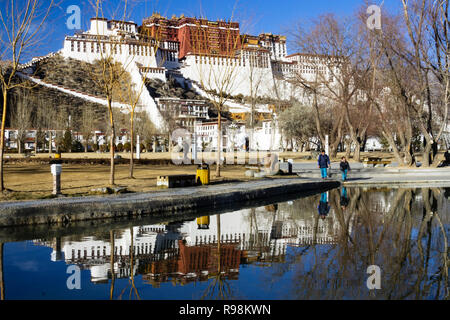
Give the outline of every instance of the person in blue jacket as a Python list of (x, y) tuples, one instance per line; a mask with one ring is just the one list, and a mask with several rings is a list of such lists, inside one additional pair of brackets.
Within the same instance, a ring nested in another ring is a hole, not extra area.
[(329, 158), (328, 155), (326, 155), (324, 150), (322, 150), (321, 153), (318, 158), (318, 167), (320, 168), (321, 172), (322, 179), (323, 179), (327, 178), (327, 170), (331, 163)]
[(327, 192), (325, 192), (321, 194), (320, 203), (319, 201), (318, 210), (319, 216), (321, 219), (325, 219), (327, 216), (329, 212), (331, 207), (329, 205), (328, 201), (328, 197)]

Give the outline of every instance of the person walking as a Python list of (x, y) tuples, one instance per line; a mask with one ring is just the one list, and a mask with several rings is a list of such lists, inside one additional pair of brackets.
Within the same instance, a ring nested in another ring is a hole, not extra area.
[(328, 168), (331, 164), (328, 155), (326, 155), (324, 150), (322, 150), (321, 153), (318, 158), (318, 167), (320, 168), (321, 172), (322, 179), (328, 178), (327, 177), (327, 170)]
[(342, 181), (346, 181), (348, 172), (349, 171), (351, 170), (350, 166), (345, 157), (344, 155), (341, 159), (340, 165), (340, 169), (342, 173)]

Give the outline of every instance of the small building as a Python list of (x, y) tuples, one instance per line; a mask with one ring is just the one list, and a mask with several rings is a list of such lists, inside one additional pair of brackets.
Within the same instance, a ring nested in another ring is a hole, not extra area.
[[(197, 139), (197, 143), (198, 149), (209, 151), (213, 151), (217, 150), (218, 130), (218, 119), (217, 118), (199, 122), (195, 122), (195, 132)], [(231, 122), (231, 121), (221, 118), (222, 143), (222, 149), (226, 148), (228, 142), (227, 135), (227, 129)]]
[(204, 100), (183, 99), (177, 98), (164, 97), (162, 98), (155, 98), (159, 111), (164, 115), (166, 119), (175, 121), (176, 125), (179, 127), (185, 128), (192, 133), (194, 132), (195, 122), (200, 121), (208, 120), (209, 118), (208, 114), (209, 108), (206, 101)]

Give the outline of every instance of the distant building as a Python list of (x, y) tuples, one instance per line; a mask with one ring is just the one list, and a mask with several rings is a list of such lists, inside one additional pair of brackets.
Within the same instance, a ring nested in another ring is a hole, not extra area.
[(240, 47), (240, 34), (239, 23), (235, 22), (217, 21), (211, 21), (204, 19), (191, 18), (182, 16), (168, 19), (158, 14), (153, 14), (150, 18), (144, 19), (140, 30), (141, 34), (148, 34), (152, 37), (161, 41), (176, 41), (180, 43), (179, 52), (179, 59), (183, 59), (188, 53), (199, 54), (224, 55), (229, 54)]
[(164, 115), (166, 119), (170, 117), (176, 124), (179, 127), (185, 128), (192, 133), (194, 132), (195, 128), (195, 122), (209, 119), (208, 112), (209, 108), (205, 100), (195, 100), (175, 98), (155, 98), (159, 111)]
[[(291, 81), (299, 76), (309, 81), (322, 74), (332, 82), (333, 78), (328, 69), (325, 57), (299, 53), (287, 55), (287, 36), (264, 33), (258, 35), (240, 34), (240, 23), (233, 21), (214, 21), (184, 16), (167, 18), (156, 13), (142, 21), (140, 26), (132, 21), (122, 21), (99, 18), (91, 19), (90, 30), (65, 37), (64, 46), (61, 52), (63, 56), (91, 63), (104, 57), (111, 57), (122, 64), (131, 75), (131, 80), (136, 88), (142, 87), (143, 77), (160, 80), (166, 82), (168, 78), (174, 78), (178, 82), (208, 99), (213, 91), (219, 92), (220, 82), (229, 81), (224, 90), (232, 97), (225, 103), (228, 105), (238, 100), (234, 97), (248, 97), (256, 90), (257, 97), (271, 97), (276, 95), (278, 99), (287, 101), (294, 97), (306, 104), (310, 97)], [(208, 119), (204, 102), (163, 97), (153, 97), (145, 85), (139, 103), (158, 129), (166, 127), (168, 121), (175, 119), (177, 125), (195, 131), (195, 122), (203, 122)], [(213, 140), (211, 130), (205, 130), (202, 124), (201, 138)], [(240, 102), (239, 113), (249, 113), (248, 105)], [(267, 141), (260, 132), (257, 137), (259, 145), (268, 145)], [(271, 111), (278, 115), (284, 108), (277, 107)], [(277, 143), (270, 142), (271, 147)], [(214, 127), (210, 123), (206, 127)]]
[[(205, 150), (218, 150), (217, 142), (218, 144), (218, 119), (216, 118), (214, 119), (210, 119), (206, 121), (200, 122), (195, 123), (195, 133), (197, 140), (197, 148)], [(228, 126), (231, 124), (231, 121), (221, 118), (222, 142), (222, 149), (226, 148), (228, 142), (227, 131)]]

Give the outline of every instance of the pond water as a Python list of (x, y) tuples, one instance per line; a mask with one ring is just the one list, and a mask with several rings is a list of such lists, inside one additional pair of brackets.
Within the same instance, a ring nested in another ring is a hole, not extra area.
[(148, 299), (152, 300), (165, 299), (276, 299), (444, 299), (449, 297), (449, 265), (448, 244), (450, 233), (450, 189), (380, 189), (340, 188), (323, 193), (289, 201), (236, 211), (191, 218), (187, 220), (153, 223), (138, 220), (124, 227), (105, 224), (100, 228), (79, 228), (74, 231), (36, 239), (33, 232), (16, 242), (5, 242), (0, 245), (1, 268), (0, 279), (2, 299)]

